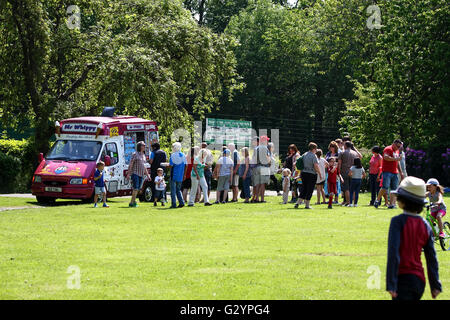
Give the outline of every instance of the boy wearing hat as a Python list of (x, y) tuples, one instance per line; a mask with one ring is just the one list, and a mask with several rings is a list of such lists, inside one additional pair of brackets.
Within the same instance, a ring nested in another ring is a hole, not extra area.
[(387, 270), (386, 277), (386, 289), (391, 295), (393, 300), (420, 300), (423, 294), (425, 286), (425, 280), (424, 271), (421, 260), (421, 253), (423, 248), (427, 264), (428, 277), (433, 300), (442, 290), (441, 284), (439, 280), (438, 263), (434, 246), (432, 229), (423, 217), (419, 216), (426, 202), (426, 189), (425, 182), (421, 179), (409, 176), (403, 180), (397, 190), (393, 192), (397, 197), (398, 206), (405, 211), (401, 214), (392, 218), (389, 229), (388, 248)]

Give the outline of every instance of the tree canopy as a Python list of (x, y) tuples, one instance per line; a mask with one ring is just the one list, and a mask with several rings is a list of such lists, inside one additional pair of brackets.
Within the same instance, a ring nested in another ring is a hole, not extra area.
[(98, 115), (104, 105), (115, 105), (118, 113), (131, 114), (153, 118), (159, 122), (164, 134), (192, 120), (188, 113), (202, 115), (218, 105), (220, 96), (230, 96), (239, 85), (235, 68), (236, 61), (232, 49), (235, 45), (234, 39), (226, 35), (215, 34), (209, 29), (200, 27), (180, 1), (170, 0), (111, 2), (88, 0), (77, 2), (80, 10), (79, 28), (73, 28), (66, 23), (74, 16), (66, 13), (70, 3), (66, 1), (10, 0), (0, 4), (0, 112), (3, 122), (12, 125), (25, 117), (30, 118), (36, 128), (36, 150), (45, 152), (48, 147), (48, 140), (53, 132), (53, 121), (70, 116)]
[(36, 128), (36, 150), (45, 151), (53, 131), (53, 120), (74, 116), (99, 114), (103, 106), (115, 105), (118, 113), (149, 117), (159, 122), (162, 137), (169, 137), (174, 128), (191, 124), (192, 117), (201, 117), (218, 108), (222, 113), (279, 119), (272, 125), (281, 128), (286, 126), (285, 119), (296, 119), (300, 126), (307, 123), (308, 137), (323, 141), (332, 138), (328, 128), (335, 127), (352, 136), (359, 145), (388, 144), (395, 137), (400, 137), (412, 145), (448, 144), (450, 114), (449, 101), (449, 2), (445, 0), (382, 0), (376, 1), (300, 0), (296, 1), (274, 0), (133, 0), (114, 2), (95, 0), (78, 0), (79, 20), (69, 1), (43, 0), (7, 0), (0, 3), (0, 114), (4, 126), (15, 126), (25, 122)]
[(428, 147), (434, 145), (448, 146), (450, 127), (449, 86), (450, 40), (450, 3), (444, 0), (425, 0), (421, 1), (405, 0), (394, 0), (392, 1), (380, 1), (379, 5), (384, 15), (383, 26), (375, 39), (376, 44), (375, 55), (370, 59), (363, 62), (367, 71), (364, 81), (355, 81), (355, 99), (347, 101), (347, 108), (342, 123), (354, 137), (369, 147), (373, 143), (389, 144), (396, 137), (403, 139), (411, 145)]

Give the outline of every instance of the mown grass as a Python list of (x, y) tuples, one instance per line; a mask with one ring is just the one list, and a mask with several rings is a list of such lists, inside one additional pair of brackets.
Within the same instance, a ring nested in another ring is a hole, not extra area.
[[(0, 211), (0, 299), (390, 299), (385, 290), (385, 274), (388, 226), (392, 216), (399, 214), (400, 210), (375, 209), (367, 206), (368, 196), (362, 195), (359, 208), (336, 207), (329, 211), (325, 205), (315, 206), (313, 210), (293, 209), (293, 205), (281, 205), (281, 197), (268, 197), (266, 204), (230, 204), (178, 209), (154, 208), (152, 204), (142, 203), (139, 208), (128, 208), (128, 199), (111, 199), (109, 210), (71, 201), (59, 202), (53, 207)], [(450, 299), (450, 252), (444, 252), (437, 246), (441, 280), (445, 289), (438, 299)], [(69, 266), (77, 266), (81, 273), (81, 289), (68, 289)], [(34, 199), (0, 198), (0, 207), (36, 205)], [(367, 283), (371, 274), (367, 271), (370, 266), (380, 269), (380, 289), (368, 289)], [(430, 299), (428, 283), (423, 299)]]

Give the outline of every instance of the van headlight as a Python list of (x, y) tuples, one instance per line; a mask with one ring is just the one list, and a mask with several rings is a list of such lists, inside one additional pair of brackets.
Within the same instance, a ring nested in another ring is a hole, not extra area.
[(70, 184), (78, 184), (76, 185), (80, 184), (83, 184), (83, 179), (81, 178), (73, 178), (70, 180)]
[(88, 183), (88, 179), (84, 178), (73, 178), (70, 180), (70, 184), (77, 185), (86, 184)]
[(34, 182), (37, 183), (41, 183), (42, 181), (41, 176), (35, 176), (34, 178)]

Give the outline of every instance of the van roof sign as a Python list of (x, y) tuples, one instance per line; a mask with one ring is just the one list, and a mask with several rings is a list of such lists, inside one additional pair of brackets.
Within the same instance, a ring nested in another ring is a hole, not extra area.
[(67, 133), (87, 135), (104, 135), (111, 136), (110, 130), (112, 129), (115, 135), (122, 135), (127, 131), (157, 131), (158, 129), (155, 121), (140, 118), (132, 116), (122, 116), (108, 117), (88, 116), (86, 117), (82, 117), (66, 119), (61, 121), (61, 133)]
[(98, 126), (94, 124), (80, 123), (64, 123), (62, 127), (62, 131), (64, 132), (68, 132), (87, 133), (96, 133), (97, 127)]

